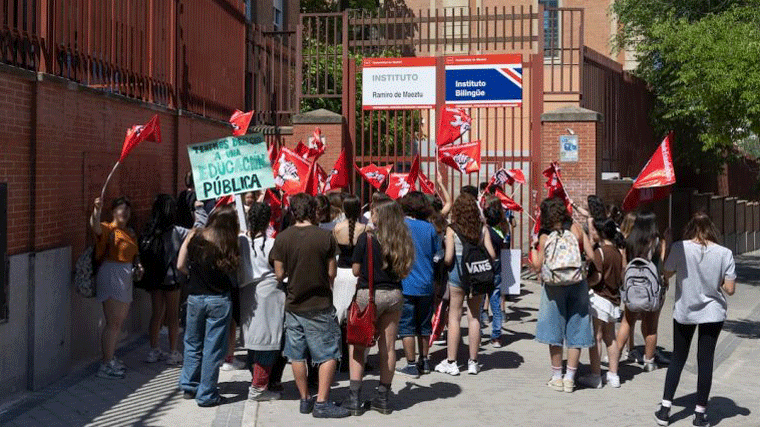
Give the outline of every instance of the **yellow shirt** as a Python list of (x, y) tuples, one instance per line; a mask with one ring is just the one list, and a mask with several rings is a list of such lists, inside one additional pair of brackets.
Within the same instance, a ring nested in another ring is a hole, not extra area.
[(103, 262), (107, 261), (116, 262), (132, 263), (135, 257), (138, 253), (138, 249), (136, 236), (129, 230), (119, 228), (113, 223), (106, 223), (101, 223), (102, 232), (100, 236), (97, 236), (96, 250), (97, 258)]

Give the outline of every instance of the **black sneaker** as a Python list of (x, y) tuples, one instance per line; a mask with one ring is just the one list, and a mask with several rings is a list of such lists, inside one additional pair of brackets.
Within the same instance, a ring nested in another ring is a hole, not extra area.
[(707, 419), (707, 418), (705, 413), (695, 412), (693, 423), (694, 426), (703, 427), (710, 427), (711, 425)]
[(427, 358), (421, 358), (417, 363), (417, 367), (419, 371), (420, 374), (424, 374), (426, 375), (431, 373), (430, 362), (431, 361)]
[(342, 418), (349, 417), (351, 414), (349, 410), (335, 405), (333, 402), (328, 401), (326, 402), (318, 402), (314, 404), (313, 409), (312, 416), (315, 418)]
[(313, 398), (301, 399), (300, 404), (300, 413), (303, 414), (311, 414), (315, 404), (315, 397), (311, 397)]
[(191, 400), (195, 399), (195, 394), (187, 391), (184, 391), (183, 394), (183, 399), (187, 400)]
[(670, 408), (665, 407), (660, 405), (660, 409), (654, 414), (658, 425), (663, 426), (668, 426), (669, 424), (669, 416)]

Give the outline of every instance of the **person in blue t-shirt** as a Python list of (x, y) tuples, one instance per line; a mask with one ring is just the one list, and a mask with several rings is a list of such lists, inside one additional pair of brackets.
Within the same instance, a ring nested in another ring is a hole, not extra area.
[[(431, 321), (434, 308), (434, 256), (442, 244), (434, 226), (425, 220), (431, 215), (431, 205), (423, 193), (415, 191), (409, 193), (399, 201), (406, 215), (405, 222), (411, 233), (415, 246), (415, 260), (410, 274), (402, 282), (404, 301), (399, 327), (399, 335), (402, 339), (407, 363), (405, 367), (396, 369), (398, 372), (416, 378), (421, 374), (430, 374), (430, 365), (428, 357), (429, 347), (429, 337), (433, 331)], [(416, 359), (415, 343), (419, 346), (419, 359)]]

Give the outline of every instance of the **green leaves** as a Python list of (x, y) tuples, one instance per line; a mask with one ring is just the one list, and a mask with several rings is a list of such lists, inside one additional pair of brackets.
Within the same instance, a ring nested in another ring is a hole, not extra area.
[(760, 133), (760, 0), (753, 0), (716, 2), (692, 0), (616, 0), (612, 8), (619, 16), (622, 29), (616, 40), (619, 47), (634, 49), (640, 62), (636, 72), (649, 83), (657, 98), (653, 119), (654, 125), (661, 134), (672, 128), (680, 130), (676, 135), (676, 151), (681, 161), (705, 171), (715, 170), (732, 155), (736, 144)]

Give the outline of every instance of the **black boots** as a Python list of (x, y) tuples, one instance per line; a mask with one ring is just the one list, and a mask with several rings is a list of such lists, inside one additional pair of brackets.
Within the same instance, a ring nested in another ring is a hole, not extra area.
[(392, 409), (389, 402), (390, 385), (380, 383), (377, 389), (377, 394), (375, 398), (371, 401), (371, 409), (385, 415), (392, 413)]
[(365, 411), (365, 405), (363, 401), (361, 401), (361, 381), (351, 381), (351, 386), (350, 386), (348, 399), (341, 405), (350, 412), (354, 416), (361, 416)]

